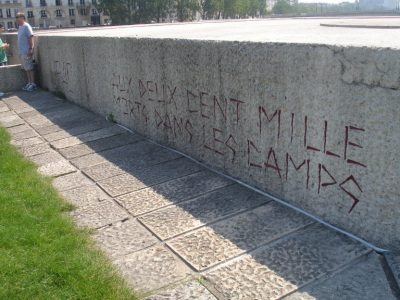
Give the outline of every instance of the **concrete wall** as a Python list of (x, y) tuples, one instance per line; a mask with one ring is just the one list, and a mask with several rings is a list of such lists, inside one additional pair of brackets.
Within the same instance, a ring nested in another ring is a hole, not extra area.
[(40, 48), (38, 54), (43, 88), (64, 93), (67, 98), (102, 115), (112, 114), (119, 123), (164, 144), (184, 152), (209, 165), (317, 216), (378, 246), (393, 249), (400, 249), (399, 189), (398, 185), (400, 137), (399, 114), (400, 85), (399, 78), (400, 51), (389, 49), (298, 44), (135, 38), (39, 36)]

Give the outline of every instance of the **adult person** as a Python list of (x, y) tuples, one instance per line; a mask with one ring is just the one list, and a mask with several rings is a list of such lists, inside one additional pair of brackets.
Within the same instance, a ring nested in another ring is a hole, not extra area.
[[(0, 37), (0, 66), (3, 66), (7, 65), (7, 57), (5, 49), (7, 49), (9, 48), (9, 44), (7, 43), (3, 43), (2, 39)], [(4, 30), (4, 28), (3, 24), (0, 23), (0, 34), (2, 34)]]
[(27, 85), (22, 88), (22, 90), (31, 91), (37, 88), (36, 84), (34, 82), (34, 67), (33, 63), (34, 43), (34, 37), (32, 27), (26, 22), (26, 18), (24, 13), (18, 12), (16, 15), (16, 21), (19, 26), (18, 31), (18, 53), (20, 57), (21, 63), (22, 68), (26, 71), (28, 81)]

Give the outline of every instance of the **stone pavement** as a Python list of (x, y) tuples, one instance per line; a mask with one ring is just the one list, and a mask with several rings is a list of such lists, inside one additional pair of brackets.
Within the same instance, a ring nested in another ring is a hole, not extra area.
[(369, 246), (317, 222), (313, 219), (273, 200), (267, 196), (210, 170), (181, 154), (156, 144), (67, 101), (62, 100), (43, 90), (30, 93), (20, 92), (6, 95), (0, 102), (0, 122), (13, 135), (12, 143), (20, 147), (20, 151), (38, 165), (38, 172), (54, 177), (54, 185), (66, 199), (78, 206), (71, 214), (79, 226), (86, 226), (93, 229), (93, 238), (106, 253), (130, 285), (152, 299), (400, 299), (400, 253), (378, 253)]

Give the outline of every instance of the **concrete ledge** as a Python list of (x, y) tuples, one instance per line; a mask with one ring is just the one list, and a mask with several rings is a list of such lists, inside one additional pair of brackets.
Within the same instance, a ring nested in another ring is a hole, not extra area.
[(27, 81), (26, 74), (24, 70), (22, 70), (20, 65), (11, 65), (7, 66), (4, 66), (0, 67), (0, 91), (5, 92), (10, 92), (19, 90), (23, 86), (27, 83)]

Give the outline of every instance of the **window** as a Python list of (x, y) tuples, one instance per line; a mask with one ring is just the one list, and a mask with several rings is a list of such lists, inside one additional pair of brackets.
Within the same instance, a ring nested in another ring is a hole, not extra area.
[(11, 9), (6, 9), (6, 16), (7, 18), (11, 18)]
[(75, 9), (69, 9), (69, 16), (74, 16), (75, 15), (74, 10)]
[(86, 9), (81, 9), (81, 15), (86, 16)]
[(40, 6), (47, 6), (47, 4), (45, 0), (40, 0)]
[(80, 0), (80, 5), (85, 5), (85, 0)]
[(3, 18), (3, 13), (1, 8), (0, 11), (0, 18)]
[(28, 15), (27, 13), (28, 18), (33, 18), (34, 17), (33, 12), (34, 11), (28, 11)]
[(75, 25), (75, 20), (73, 19), (70, 20), (70, 25)]
[(44, 10), (42, 10), (41, 13), (41, 18), (47, 18), (47, 12)]
[(30, 0), (26, 0), (26, 7), (33, 7), (32, 4), (32, 2)]
[(73, 6), (74, 5), (73, 0), (68, 0), (68, 4), (69, 6)]
[(96, 9), (92, 9), (92, 15), (98, 15), (97, 10)]
[(7, 22), (7, 28), (9, 29), (14, 28), (13, 22)]
[(97, 0), (92, 0), (92, 5), (97, 5)]
[(62, 6), (62, 4), (61, 0), (56, 0), (56, 6)]
[(56, 10), (56, 17), (62, 17), (62, 14), (60, 9)]

